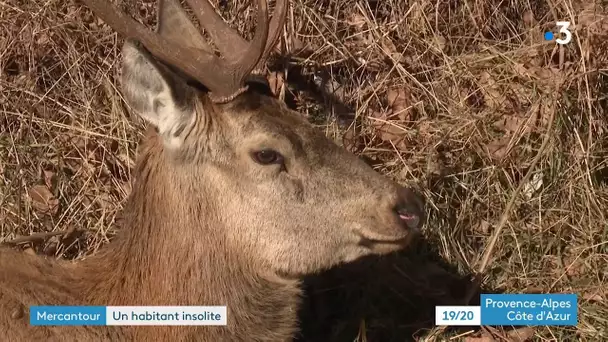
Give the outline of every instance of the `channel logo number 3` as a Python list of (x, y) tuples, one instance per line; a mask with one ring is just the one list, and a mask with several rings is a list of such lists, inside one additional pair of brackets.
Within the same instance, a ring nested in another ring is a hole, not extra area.
[(570, 23), (571, 22), (563, 21), (558, 21), (560, 22), (556, 22), (556, 25), (559, 29), (559, 33), (563, 34), (564, 35), (564, 39), (558, 38), (560, 39), (556, 39), (556, 43), (563, 45), (568, 44), (572, 39), (572, 34), (570, 30), (569, 31)]

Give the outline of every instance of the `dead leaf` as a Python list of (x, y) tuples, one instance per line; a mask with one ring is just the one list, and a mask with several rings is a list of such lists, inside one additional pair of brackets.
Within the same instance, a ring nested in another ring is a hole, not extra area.
[(405, 139), (404, 128), (392, 122), (384, 120), (381, 118), (372, 122), (372, 126), (376, 129), (377, 136), (383, 141), (395, 146), (393, 147), (397, 149), (397, 150), (402, 151), (407, 149), (407, 147)]
[(489, 342), (504, 341), (504, 340), (512, 342), (524, 342), (533, 337), (535, 332), (534, 328), (530, 327), (526, 327), (517, 329), (502, 333), (497, 330), (493, 329), (494, 333), (497, 334), (502, 335), (504, 338), (497, 339), (492, 336), (488, 331), (484, 331), (481, 336), (477, 337), (465, 337), (464, 341), (471, 342)]
[(608, 32), (608, 15), (602, 14), (606, 12), (597, 4), (593, 2), (589, 2), (579, 14), (577, 22), (577, 26), (581, 28), (588, 28), (592, 33), (599, 34), (603, 33)]
[(499, 120), (495, 121), (492, 125), (496, 128), (500, 130), (504, 131), (508, 133), (514, 133), (518, 131), (520, 127), (524, 127), (525, 123), (529, 120), (527, 118), (519, 116), (515, 114), (509, 115), (508, 114), (502, 116)]
[(32, 206), (37, 210), (45, 214), (54, 215), (56, 214), (58, 210), (59, 200), (56, 198), (54, 196), (46, 185), (36, 185), (29, 189), (28, 194), (32, 202)]
[(404, 136), (404, 128), (397, 123), (392, 121), (388, 119), (388, 113), (377, 112), (372, 112), (372, 126), (375, 128), (379, 138), (386, 142), (390, 141), (396, 144), (402, 140)]
[(418, 134), (416, 138), (423, 146), (428, 146), (434, 143), (437, 140), (435, 140), (440, 133), (441, 129), (434, 120), (429, 120), (424, 118), (420, 118), (416, 123), (416, 130)]
[(547, 91), (552, 92), (556, 89), (560, 88), (563, 83), (569, 78), (566, 71), (563, 71), (558, 68), (554, 67), (540, 67), (535, 69), (535, 74), (538, 78), (538, 80), (543, 82)]
[(365, 26), (367, 22), (366, 18), (362, 15), (358, 13), (353, 13), (346, 18), (346, 23), (351, 26), (358, 28), (356, 29), (361, 29)]
[(529, 199), (531, 199), (536, 192), (542, 187), (543, 183), (543, 177), (544, 175), (542, 171), (535, 173), (532, 177), (527, 183), (523, 185), (522, 194), (528, 198)]
[(341, 101), (344, 101), (345, 96), (344, 91), (344, 87), (339, 83), (333, 79), (329, 79), (328, 81), (324, 83), (324, 91), (326, 94), (333, 95), (333, 96)]
[(440, 35), (435, 35), (435, 40), (434, 38), (435, 46), (439, 51), (443, 51), (445, 48), (446, 42), (446, 38)]
[[(583, 259), (577, 257), (577, 255), (572, 252), (564, 254), (562, 262), (565, 269), (566, 274), (573, 277), (581, 275), (586, 273), (586, 268)], [(560, 273), (565, 271), (562, 269), (558, 269)]]
[(391, 37), (386, 36), (381, 39), (381, 45), (384, 51), (390, 55), (392, 56), (397, 53), (397, 49), (396, 47), (390, 38)]
[(353, 128), (347, 129), (342, 138), (343, 146), (349, 151), (354, 153), (359, 151), (360, 147), (364, 145), (362, 140), (362, 136), (359, 133), (357, 129)]
[(546, 129), (548, 118), (547, 111), (542, 109), (541, 105), (546, 101), (540, 100), (533, 103), (525, 115), (511, 114), (504, 114), (492, 124), (493, 127), (506, 133), (512, 135), (516, 133), (524, 134), (528, 134)]
[(49, 43), (50, 40), (48, 36), (45, 31), (42, 31), (38, 32), (38, 37), (36, 41), (37, 45), (43, 45)]
[(374, 111), (370, 116), (374, 118), (371, 125), (375, 128), (379, 138), (386, 142), (391, 142), (399, 150), (407, 149), (405, 138), (405, 131), (407, 123), (411, 123), (414, 109), (411, 105), (411, 96), (406, 87), (392, 88), (388, 90), (386, 96), (387, 100), (388, 110), (384, 112), (380, 111)]
[(43, 170), (44, 181), (46, 185), (48, 188), (52, 188), (53, 186), (53, 182), (55, 175), (55, 174), (53, 171)]
[(397, 117), (401, 120), (406, 121), (411, 121), (412, 117), (411, 116), (413, 108), (411, 105), (411, 98), (409, 93), (406, 88), (403, 87), (398, 89), (389, 89), (387, 92), (387, 100), (391, 113), (390, 117), (393, 118)]
[[(436, 153), (428, 153), (426, 156), (426, 173), (428, 174), (441, 175), (443, 169), (442, 164)], [(404, 172), (408, 169), (404, 168)]]
[(525, 11), (523, 15), (523, 20), (525, 24), (529, 25), (533, 25), (535, 20), (534, 15), (534, 13), (530, 10), (526, 11)]
[[(301, 41), (301, 40), (294, 36), (293, 36), (291, 40), (292, 47), (291, 45), (291, 47), (294, 53), (294, 54), (298, 54), (308, 50), (308, 48), (305, 43)], [(283, 50), (281, 49), (277, 50), (279, 51), (279, 52)]]
[(398, 111), (403, 109), (405, 106), (406, 96), (405, 91), (404, 91), (400, 89), (399, 90), (395, 89), (389, 89), (387, 92), (387, 100), (389, 107), (393, 113), (396, 109)]
[(490, 224), (490, 223), (484, 220), (483, 220), (476, 226), (475, 230), (484, 234), (487, 234), (489, 231), (491, 225)]
[(464, 341), (467, 342), (495, 342), (495, 340), (493, 337), (487, 336), (484, 336), (480, 337), (465, 337)]
[(381, 39), (380, 45), (384, 53), (385, 54), (389, 56), (392, 60), (396, 62), (400, 62), (403, 58), (402, 52), (401, 54), (397, 49), (390, 37), (386, 36)]
[(522, 134), (528, 134), (536, 131), (539, 124), (543, 127), (546, 126), (546, 118), (544, 121), (540, 115), (541, 101), (540, 100), (533, 103), (525, 115), (509, 114), (505, 114), (492, 124), (494, 128), (498, 129), (510, 134), (519, 132)]
[(116, 202), (108, 192), (101, 192), (95, 197), (95, 201), (100, 207), (101, 208), (105, 210), (112, 209), (114, 206), (115, 202)]
[(485, 71), (481, 73), (479, 81), (481, 85), (481, 91), (484, 97), (485, 102), (487, 106), (493, 109), (500, 109), (506, 101), (504, 91), (492, 76), (489, 72)]
[(507, 338), (512, 342), (524, 342), (528, 340), (532, 337), (533, 337), (535, 333), (535, 329), (532, 327), (525, 327), (523, 328), (515, 329), (508, 332), (507, 333)]
[(581, 297), (586, 300), (588, 301), (595, 302), (604, 302), (605, 299), (604, 298), (599, 292), (599, 290), (593, 293), (585, 292), (584, 292)]
[(282, 72), (273, 72), (268, 76), (268, 80), (270, 88), (273, 94), (273, 95), (277, 96), (279, 95), (284, 84), (284, 76)]
[(522, 63), (513, 63), (512, 66), (513, 70), (520, 76), (529, 78), (530, 76), (531, 78), (531, 73), (527, 67)]
[(510, 136), (504, 136), (492, 141), (486, 145), (488, 152), (490, 156), (496, 159), (503, 159), (507, 155), (509, 148)]

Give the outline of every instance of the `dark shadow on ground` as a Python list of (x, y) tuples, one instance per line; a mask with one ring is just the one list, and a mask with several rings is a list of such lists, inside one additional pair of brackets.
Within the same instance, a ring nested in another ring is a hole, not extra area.
[[(416, 335), (421, 334), (434, 327), (434, 314), (436, 305), (462, 305), (467, 293), (473, 286), (472, 277), (460, 275), (457, 271), (441, 261), (441, 257), (429, 255), (430, 246), (424, 241), (418, 241), (415, 247), (401, 253), (383, 257), (369, 257), (328, 271), (305, 280), (305, 298), (300, 312), (301, 332), (297, 342), (313, 342), (354, 341), (364, 331), (368, 341), (394, 342), (413, 341)], [(479, 305), (479, 297), (477, 293), (470, 305)]]
[[(308, 118), (314, 123), (320, 123), (335, 118), (341, 127), (348, 127), (355, 119), (355, 109), (351, 106), (345, 103), (338, 94), (343, 94), (344, 92), (340, 85), (332, 81), (332, 73), (338, 71), (330, 68), (317, 66), (311, 66), (306, 69), (295, 63), (290, 63), (291, 56), (283, 56), (269, 63), (269, 70), (273, 72), (282, 71), (287, 67), (288, 71), (288, 76), (286, 81), (290, 90), (286, 92), (284, 100), (287, 106), (294, 110), (298, 111), (298, 100), (295, 95), (297, 93), (303, 94), (313, 101), (323, 106), (325, 110), (317, 114), (318, 116)], [(300, 52), (298, 57), (307, 57), (306, 52)]]

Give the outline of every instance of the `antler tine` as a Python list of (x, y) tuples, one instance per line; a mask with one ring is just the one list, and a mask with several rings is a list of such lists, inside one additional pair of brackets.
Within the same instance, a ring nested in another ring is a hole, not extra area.
[(232, 86), (240, 85), (232, 95), (227, 95), (216, 100), (223, 102), (230, 100), (234, 95), (243, 91), (242, 86), (245, 80), (256, 66), (265, 52), (269, 29), (267, 0), (258, 0), (257, 23), (254, 37), (250, 43), (246, 42), (239, 34), (222, 20), (207, 0), (186, 0), (195, 13), (200, 23), (211, 35), (227, 63), (226, 77), (230, 79)]
[[(237, 31), (226, 23), (217, 13), (211, 4), (208, 0), (186, 0), (194, 11), (199, 22), (207, 31), (226, 60), (236, 60), (236, 56), (240, 56), (244, 50), (248, 49), (249, 43)], [(269, 34), (264, 51), (255, 69), (261, 68), (267, 57), (276, 44), (285, 21), (288, 6), (286, 0), (277, 0), (272, 18), (270, 22)], [(258, 25), (262, 24), (258, 21)]]
[(144, 26), (125, 14), (119, 11), (111, 4), (107, 1), (103, 0), (83, 0), (84, 3), (113, 29), (127, 38), (133, 38), (140, 42), (153, 55), (168, 64), (176, 67), (191, 77), (197, 80), (203, 84), (213, 92), (226, 93), (226, 83), (222, 72), (225, 68), (224, 63), (213, 54), (207, 53), (198, 49), (194, 49), (180, 46), (149, 30)]
[[(240, 58), (229, 57), (222, 60), (212, 53), (176, 44), (157, 33), (151, 31), (127, 15), (118, 10), (106, 0), (83, 0), (86, 5), (111, 27), (126, 38), (135, 38), (158, 59), (179, 69), (187, 75), (200, 82), (211, 91), (211, 99), (217, 103), (224, 103), (232, 100), (246, 89), (244, 85), (245, 80), (260, 61), (272, 47), (267, 45), (269, 32), (268, 11), (266, 0), (258, 0), (257, 25), (252, 41), (243, 45), (244, 38), (233, 38), (229, 43), (246, 47), (236, 53)], [(219, 17), (215, 11), (197, 12), (202, 25), (209, 24), (204, 20), (210, 17), (209, 22), (213, 23), (217, 30), (216, 34), (220, 32), (221, 26), (218, 22)], [(206, 9), (200, 0), (187, 0), (193, 10)], [(278, 21), (271, 23), (276, 26), (271, 37), (271, 42), (276, 39), (278, 28), (282, 25), (280, 18), (285, 16), (275, 16)], [(222, 21), (224, 27), (228, 26)], [(224, 28), (225, 33), (229, 31)], [(213, 19), (214, 14), (217, 18)]]
[(230, 64), (234, 65), (237, 70), (242, 83), (245, 79), (257, 65), (265, 51), (269, 32), (268, 11), (268, 5), (266, 0), (258, 0), (258, 15), (256, 29), (252, 40), (244, 54), (240, 55), (243, 56)]
[[(226, 23), (217, 13), (214, 8), (208, 0), (185, 0), (192, 9), (201, 26), (205, 28), (209, 34), (211, 38), (216, 44), (222, 55), (227, 57), (239, 55), (243, 51), (247, 49), (249, 43), (233, 28)], [(224, 44), (220, 44), (220, 43), (223, 39)]]
[(275, 47), (277, 43), (286, 20), (288, 9), (288, 0), (276, 0), (275, 7), (273, 12), (273, 16), (270, 22), (269, 34), (264, 51), (257, 65), (256, 64), (256, 69), (262, 69), (270, 53)]

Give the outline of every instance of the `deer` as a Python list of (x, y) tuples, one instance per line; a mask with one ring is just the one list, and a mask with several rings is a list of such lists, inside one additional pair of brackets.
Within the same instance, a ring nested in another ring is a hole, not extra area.
[[(298, 332), (297, 312), (303, 296), (302, 277), (373, 255), (380, 256), (405, 249), (419, 233), (426, 217), (421, 195), (378, 172), (360, 158), (336, 143), (271, 93), (264, 75), (265, 61), (278, 43), (288, 11), (288, 0), (277, 0), (270, 19), (266, 0), (256, 1), (256, 25), (253, 38), (249, 41), (222, 19), (208, 0), (185, 0), (216, 47), (217, 53), (177, 0), (159, 0), (156, 30), (151, 30), (105, 0), (83, 0), (86, 6), (124, 38), (120, 91), (130, 109), (149, 124), (138, 146), (133, 185), (117, 225), (118, 234), (99, 250), (77, 261), (28, 254), (12, 248), (0, 248), (0, 328), (6, 341), (291, 341)], [(165, 306), (214, 305), (227, 306), (227, 324), (222, 326), (30, 326), (28, 308), (33, 305)]]

